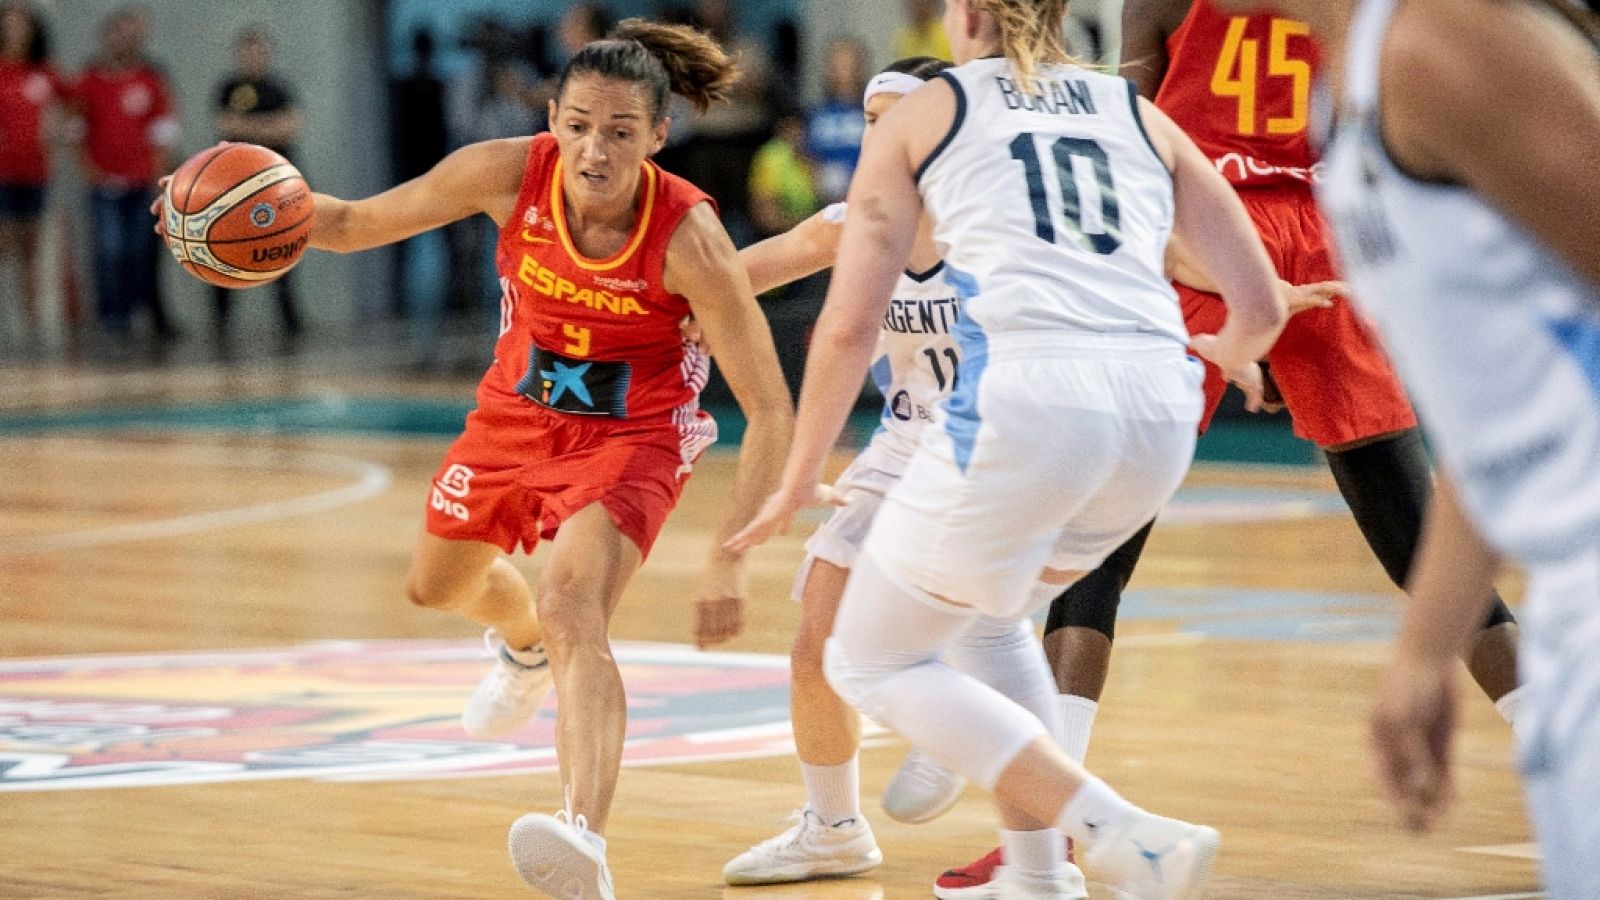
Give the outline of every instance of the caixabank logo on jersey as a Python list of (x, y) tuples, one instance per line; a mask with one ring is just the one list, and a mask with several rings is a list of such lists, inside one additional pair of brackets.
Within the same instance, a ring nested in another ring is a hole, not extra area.
[[(554, 702), (524, 728), (500, 742), (473, 741), (459, 728), (459, 713), (489, 663), (481, 647), (460, 642), (345, 642), (242, 652), (0, 661), (0, 791), (149, 786), (285, 778), (388, 780), (554, 771)], [(675, 645), (619, 643), (615, 650), (628, 691), (629, 723), (624, 765), (648, 765), (792, 753), (788, 710), (788, 664), (783, 656), (706, 653)]]

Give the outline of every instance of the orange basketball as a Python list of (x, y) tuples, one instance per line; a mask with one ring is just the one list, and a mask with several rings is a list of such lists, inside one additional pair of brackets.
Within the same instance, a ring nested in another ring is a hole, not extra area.
[(268, 283), (292, 268), (303, 255), (313, 223), (311, 191), (299, 171), (280, 154), (255, 144), (221, 143), (190, 158), (173, 175), (165, 191), (162, 229), (169, 250), (184, 269), (205, 282), (231, 288), (246, 288)]

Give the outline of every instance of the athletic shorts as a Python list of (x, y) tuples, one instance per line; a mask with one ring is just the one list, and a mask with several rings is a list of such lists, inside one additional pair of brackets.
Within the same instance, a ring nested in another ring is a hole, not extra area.
[(906, 464), (905, 460), (887, 451), (875, 438), (852, 462), (833, 484), (847, 502), (844, 506), (833, 509), (828, 519), (814, 532), (805, 545), (807, 556), (800, 566), (792, 591), (792, 598), (799, 601), (813, 563), (819, 560), (846, 569), (852, 568), (886, 494), (899, 480)]
[(675, 507), (695, 459), (714, 439), (714, 425), (704, 413), (687, 437), (672, 421), (643, 424), (614, 419), (582, 417), (552, 411), (518, 398), (488, 400), (481, 394), (479, 407), (468, 416), (465, 431), (449, 449), (431, 487), (427, 517), (427, 532), (445, 539), (491, 543), (510, 553), (520, 547), (530, 554), (540, 539), (552, 539), (563, 521), (592, 503), (601, 503), (619, 530), (647, 556), (669, 513)]
[[(1292, 317), (1267, 358), (1273, 378), (1293, 419), (1294, 434), (1325, 448), (1415, 427), (1418, 422), (1404, 391), (1385, 354), (1348, 299), (1340, 297), (1331, 308), (1306, 310)], [(1308, 191), (1296, 189), (1252, 188), (1238, 191), (1281, 278), (1295, 285), (1338, 279), (1323, 222)], [(1175, 284), (1190, 334), (1216, 333), (1225, 321), (1226, 307), (1219, 296)], [(1208, 427), (1227, 385), (1217, 367), (1206, 364), (1205, 407), (1201, 428)]]
[(1201, 367), (1170, 339), (1132, 335), (1055, 335), (1043, 346), (996, 335), (984, 354), (964, 353), (961, 382), (939, 416), (928, 427), (901, 480), (887, 493), (863, 548), (894, 578), (994, 618), (1011, 619), (1031, 612), (1035, 584), (1044, 568), (1088, 572), (1150, 520), (1175, 492), (1191, 463), (1200, 411)]
[(1557, 562), (1529, 562), (1527, 594), (1521, 607), (1522, 635), (1519, 670), (1527, 696), (1517, 727), (1520, 763), (1530, 819), (1542, 853), (1544, 878), (1549, 898), (1600, 898), (1600, 816), (1595, 815), (1600, 802), (1600, 702), (1600, 549), (1599, 545)]

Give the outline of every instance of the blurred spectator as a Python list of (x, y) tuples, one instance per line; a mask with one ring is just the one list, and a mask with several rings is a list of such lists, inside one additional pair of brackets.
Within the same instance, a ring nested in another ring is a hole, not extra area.
[(929, 56), (945, 60), (951, 60), (951, 53), (948, 39), (943, 26), (939, 0), (906, 0), (905, 6), (907, 23), (897, 31), (895, 39), (896, 56), (900, 58), (920, 56)]
[[(451, 81), (446, 99), (453, 148), (493, 137), (505, 137), (507, 127), (519, 128), (512, 134), (529, 134), (543, 127), (544, 111), (533, 112), (528, 87), (536, 82), (536, 76), (526, 59), (518, 52), (522, 45), (506, 22), (486, 16), (471, 25), (461, 42), (475, 56), (470, 66)], [(449, 304), (453, 309), (470, 313), (486, 309), (498, 300), (498, 279), (494, 267), (492, 234), (476, 216), (447, 226), (445, 235), (453, 254)], [(507, 126), (506, 119), (520, 119), (524, 124)], [(438, 311), (423, 310), (436, 316)]]
[(820, 200), (824, 205), (843, 200), (859, 156), (865, 126), (861, 101), (867, 78), (868, 52), (863, 42), (855, 38), (836, 38), (828, 43), (825, 53), (824, 99), (810, 111), (807, 120), (807, 152), (816, 165), (815, 179)]
[(546, 112), (538, 108), (534, 84), (529, 81), (526, 68), (504, 60), (488, 62), (484, 73), (485, 91), (465, 121), (466, 133), (461, 136), (465, 144), (504, 138), (526, 136), (546, 129)]
[(818, 210), (819, 206), (810, 164), (802, 152), (806, 142), (805, 125), (799, 116), (782, 116), (776, 124), (774, 136), (760, 147), (753, 159), (749, 179), (752, 218), (760, 236), (764, 237), (786, 232)]
[(556, 62), (558, 66), (562, 65), (586, 45), (604, 38), (615, 24), (616, 19), (608, 8), (598, 3), (578, 3), (568, 8), (561, 18), (558, 30), (560, 47)]
[[(299, 137), (302, 123), (296, 100), (290, 87), (272, 71), (272, 43), (267, 33), (258, 26), (242, 31), (235, 40), (235, 72), (219, 85), (216, 96), (216, 131), (221, 140), (257, 144), (272, 149), (293, 161), (295, 144)], [(296, 301), (292, 272), (279, 277), (272, 285), (276, 293), (284, 335), (291, 340), (300, 337), (303, 327)], [(218, 286), (214, 290), (214, 324), (219, 338), (226, 340), (232, 301), (232, 291)]]
[(37, 275), (37, 255), (39, 231), (49, 173), (47, 115), (65, 98), (65, 87), (50, 59), (49, 39), (39, 14), (24, 2), (10, 2), (0, 7), (0, 273), (6, 261), (15, 258), (20, 277), (23, 320), (28, 337), (39, 335), (39, 305)]
[[(434, 72), (435, 40), (431, 32), (424, 28), (413, 33), (412, 42), (414, 63), (411, 74), (394, 82), (391, 87), (390, 125), (391, 129), (391, 153), (397, 180), (402, 182), (420, 176), (445, 157), (449, 149), (445, 100), (445, 84)], [(409, 312), (412, 307), (406, 277), (408, 262), (422, 238), (415, 238), (395, 245), (393, 277), (396, 313)]]
[(689, 179), (702, 187), (716, 199), (730, 234), (741, 246), (751, 241), (751, 205), (746, 180), (726, 177), (729, 172), (749, 172), (755, 153), (771, 134), (774, 111), (768, 92), (770, 79), (769, 52), (760, 43), (738, 29), (730, 0), (698, 0), (694, 8), (694, 24), (711, 34), (736, 59), (742, 75), (732, 88), (727, 102), (715, 104), (695, 121), (689, 163)]
[(83, 135), (82, 163), (91, 189), (92, 238), (97, 307), (103, 327), (117, 335), (130, 331), (132, 315), (147, 308), (155, 335), (165, 338), (177, 335), (165, 312), (157, 282), (157, 259), (164, 251), (151, 225), (149, 208), (154, 199), (157, 177), (171, 170), (170, 152), (179, 134), (177, 114), (165, 74), (143, 56), (149, 31), (146, 13), (142, 7), (126, 7), (110, 13), (100, 25), (101, 54), (85, 68), (76, 96), (81, 110)]

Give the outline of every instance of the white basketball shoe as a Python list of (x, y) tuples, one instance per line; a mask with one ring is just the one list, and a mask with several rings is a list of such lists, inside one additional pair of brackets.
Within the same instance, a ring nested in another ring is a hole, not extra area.
[(853, 875), (867, 871), (881, 864), (882, 856), (870, 827), (859, 817), (829, 824), (807, 807), (792, 814), (793, 825), (781, 834), (760, 843), (731, 860), (724, 869), (725, 882), (730, 885), (754, 885), (798, 882), (820, 877)]
[(1220, 834), (1213, 829), (1137, 810), (1112, 830), (1082, 848), (1084, 863), (1101, 878), (1110, 884), (1119, 896), (1131, 900), (1196, 900), (1202, 895), (1220, 845)]
[(509, 851), (516, 870), (526, 883), (550, 897), (560, 900), (615, 900), (614, 884), (600, 845), (590, 838), (585, 818), (580, 814), (573, 818), (564, 808), (553, 816), (541, 814), (527, 814), (514, 821), (509, 834)]
[(897, 821), (909, 824), (918, 824), (930, 821), (948, 811), (959, 799), (966, 784), (966, 778), (951, 771), (919, 750), (913, 749), (906, 757), (883, 792), (882, 805), (887, 814)]
[(553, 687), (553, 675), (541, 643), (528, 651), (512, 651), (493, 629), (485, 633), (486, 644), (496, 660), (493, 668), (479, 683), (462, 714), (463, 729), (475, 739), (491, 739), (510, 733), (525, 724), (538, 710)]

